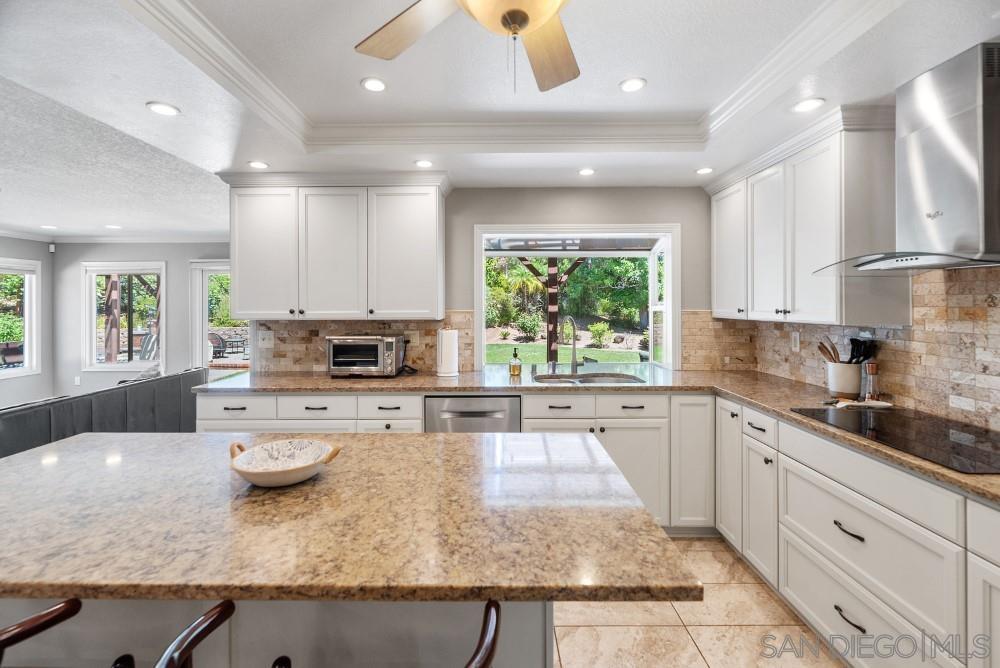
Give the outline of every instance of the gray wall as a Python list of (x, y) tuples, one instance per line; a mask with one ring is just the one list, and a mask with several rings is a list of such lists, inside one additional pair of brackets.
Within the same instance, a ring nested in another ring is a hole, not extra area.
[(41, 261), (39, 308), (41, 322), (40, 329), (39, 374), (0, 380), (0, 407), (42, 399), (51, 396), (53, 392), (54, 369), (51, 352), (53, 347), (52, 327), (53, 281), (53, 257), (48, 251), (48, 243), (17, 239), (0, 236), (0, 257)]
[[(166, 372), (171, 373), (187, 369), (190, 362), (190, 325), (192, 308), (190, 296), (190, 261), (200, 259), (220, 259), (230, 257), (227, 243), (166, 244), (162, 243), (136, 244), (103, 244), (58, 244), (55, 256), (55, 317), (57, 324), (54, 351), (55, 368), (54, 389), (56, 394), (76, 394), (111, 387), (121, 380), (135, 377), (135, 372), (82, 371), (82, 289), (81, 262), (165, 261), (166, 265), (166, 330), (165, 334)], [(76, 386), (73, 379), (78, 376), (82, 384)]]
[(682, 309), (710, 309), (710, 199), (701, 188), (555, 188), (551, 189), (457, 189), (450, 194), (446, 203), (446, 308), (470, 310), (474, 308), (474, 270), (473, 231), (476, 224), (574, 223), (614, 225), (679, 223), (682, 227)]

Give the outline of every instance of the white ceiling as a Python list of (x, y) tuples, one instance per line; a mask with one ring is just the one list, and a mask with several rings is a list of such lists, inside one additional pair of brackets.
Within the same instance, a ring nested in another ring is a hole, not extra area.
[[(90, 236), (111, 216), (130, 219), (150, 233), (197, 239), (226, 234), (226, 189), (211, 173), (248, 170), (247, 160), (267, 160), (272, 171), (351, 172), (411, 171), (416, 158), (430, 158), (459, 187), (702, 185), (816, 122), (823, 113), (793, 115), (788, 108), (803, 96), (822, 95), (829, 105), (891, 104), (893, 88), (957, 52), (1000, 33), (1000, 0), (586, 0), (572, 0), (562, 14), (583, 73), (579, 80), (545, 94), (536, 91), (524, 53), (519, 54), (517, 94), (505, 64), (506, 43), (459, 12), (395, 61), (386, 62), (355, 54), (353, 45), (413, 0), (298, 0), (279, 4), (269, 0), (3, 0), (0, 4), (0, 76), (26, 88), (0, 103), (0, 124), (24, 129), (0, 137), (0, 229), (36, 230), (45, 220), (60, 220), (59, 237)], [(184, 113), (172, 119), (149, 114), (143, 104), (151, 98), (176, 104)], [(627, 76), (645, 76), (651, 85), (633, 96), (620, 92), (616, 84)], [(60, 180), (59, 165), (87, 164), (86, 154), (116, 155)], [(361, 90), (359, 79), (373, 75), (386, 79), (390, 89), (377, 96)], [(695, 176), (694, 170), (709, 164), (717, 170), (712, 177)], [(575, 173), (585, 165), (598, 171), (585, 180)]]

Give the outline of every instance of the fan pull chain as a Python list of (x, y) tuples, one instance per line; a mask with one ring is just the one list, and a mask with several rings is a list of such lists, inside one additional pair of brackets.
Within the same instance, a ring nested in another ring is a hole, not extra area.
[(513, 86), (515, 97), (517, 93), (517, 34), (513, 34), (512, 37), (513, 47), (512, 51), (513, 71)]

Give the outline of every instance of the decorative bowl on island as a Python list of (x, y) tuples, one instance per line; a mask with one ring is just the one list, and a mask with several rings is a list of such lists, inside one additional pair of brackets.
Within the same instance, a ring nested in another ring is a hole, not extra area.
[(230, 445), (231, 467), (242, 477), (256, 486), (265, 487), (279, 487), (297, 484), (315, 476), (323, 466), (331, 461), (341, 452), (342, 446), (334, 446), (319, 440), (292, 439), (267, 442), (250, 448), (239, 442), (234, 442)]

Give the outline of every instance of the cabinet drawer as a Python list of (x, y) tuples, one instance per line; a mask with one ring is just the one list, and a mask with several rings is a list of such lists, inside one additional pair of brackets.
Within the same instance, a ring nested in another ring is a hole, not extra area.
[(244, 395), (212, 396), (203, 395), (197, 397), (197, 416), (198, 420), (214, 419), (237, 420), (276, 419), (276, 397), (272, 395)]
[(249, 420), (241, 421), (219, 420), (201, 420), (197, 422), (196, 428), (197, 432), (229, 432), (240, 433), (244, 432), (285, 434), (294, 433), (351, 433), (357, 431), (357, 422), (352, 420), (270, 420)]
[(344, 420), (354, 420), (357, 416), (357, 397), (353, 396), (333, 395), (316, 395), (312, 396), (277, 396), (277, 415), (279, 419)]
[(994, 563), (1000, 565), (1000, 511), (969, 499), (967, 503), (968, 545), (969, 550)]
[(742, 410), (742, 415), (743, 433), (773, 448), (777, 448), (778, 429), (776, 420), (752, 409), (744, 407)]
[(669, 397), (647, 394), (632, 395), (627, 394), (613, 395), (600, 395), (596, 397), (596, 415), (600, 418), (666, 418), (669, 414)]
[(422, 420), (397, 420), (359, 420), (357, 423), (357, 430), (361, 433), (421, 433), (423, 430)]
[(388, 418), (393, 420), (410, 419), (423, 420), (423, 397), (418, 395), (371, 395), (358, 397), (358, 419), (379, 419)]
[(786, 457), (779, 459), (779, 517), (782, 524), (796, 534), (916, 626), (940, 637), (963, 632), (965, 613), (964, 578), (965, 553), (962, 548), (845, 487)]
[(522, 399), (522, 414), (524, 418), (591, 418), (596, 416), (596, 404), (594, 395), (582, 394), (563, 395), (549, 394), (525, 395)]
[[(862, 666), (908, 665), (921, 666), (932, 665), (958, 668), (962, 665), (940, 649), (934, 648), (917, 627), (912, 625), (786, 528), (780, 527), (780, 591), (796, 609), (822, 636), (839, 638), (835, 648), (843, 652), (849, 640), (853, 651), (846, 656), (851, 665)], [(899, 652), (886, 658), (879, 658), (872, 648), (872, 641), (881, 636), (889, 638), (888, 649), (898, 646)], [(921, 643), (925, 643), (926, 661), (922, 662)]]
[(781, 422), (779, 451), (873, 500), (926, 527), (952, 541), (962, 545), (965, 539), (965, 502), (963, 497), (908, 473), (787, 424)]

